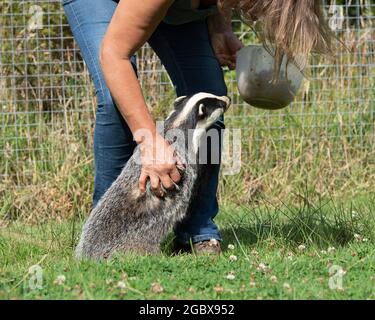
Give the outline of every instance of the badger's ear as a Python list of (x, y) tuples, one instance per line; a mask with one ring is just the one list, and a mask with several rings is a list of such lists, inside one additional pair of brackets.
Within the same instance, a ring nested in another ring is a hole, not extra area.
[(174, 108), (176, 109), (187, 96), (179, 96), (181, 97), (177, 97), (174, 102)]
[(198, 115), (202, 117), (206, 114), (206, 106), (205, 108), (204, 104), (200, 104), (199, 107)]

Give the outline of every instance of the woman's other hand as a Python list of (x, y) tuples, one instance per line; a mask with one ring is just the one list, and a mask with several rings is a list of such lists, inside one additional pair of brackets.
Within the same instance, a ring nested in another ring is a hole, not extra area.
[(225, 17), (220, 14), (208, 17), (208, 28), (210, 36), (211, 44), (213, 48), (215, 55), (222, 66), (228, 66), (231, 70), (235, 69), (236, 65), (236, 59), (237, 53), (244, 45), (233, 32), (231, 25), (230, 17)]

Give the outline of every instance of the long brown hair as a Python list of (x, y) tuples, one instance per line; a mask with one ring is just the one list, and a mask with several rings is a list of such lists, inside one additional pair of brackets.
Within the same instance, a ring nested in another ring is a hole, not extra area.
[(334, 55), (333, 44), (334, 35), (324, 18), (320, 0), (219, 0), (219, 8), (225, 12), (234, 9), (245, 23), (251, 21), (257, 20), (257, 25), (260, 26), (258, 34), (263, 44), (275, 57), (275, 79), (279, 75), (281, 63), (284, 55), (301, 69), (303, 69), (311, 52)]

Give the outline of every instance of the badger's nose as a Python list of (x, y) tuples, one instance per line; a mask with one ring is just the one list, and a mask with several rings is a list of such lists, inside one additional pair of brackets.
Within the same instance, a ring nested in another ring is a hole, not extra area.
[(226, 112), (229, 107), (231, 103), (231, 99), (227, 96), (222, 96), (221, 99), (222, 100), (225, 102), (224, 112), (225, 110)]

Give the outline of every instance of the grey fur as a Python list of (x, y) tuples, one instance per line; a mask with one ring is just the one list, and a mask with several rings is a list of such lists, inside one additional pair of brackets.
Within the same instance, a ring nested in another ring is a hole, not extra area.
[[(166, 119), (164, 133), (167, 140), (169, 130), (174, 129), (173, 122), (178, 122), (178, 129), (182, 130), (186, 138), (185, 143), (174, 143), (173, 146), (177, 154), (186, 164), (181, 181), (173, 191), (168, 191), (165, 198), (161, 199), (152, 194), (149, 185), (145, 194), (139, 194), (138, 187), (138, 181), (142, 168), (139, 164), (140, 150), (137, 146), (133, 155), (129, 160), (119, 176), (103, 196), (91, 213), (83, 228), (80, 240), (76, 250), (76, 258), (84, 257), (96, 259), (108, 258), (116, 251), (154, 254), (160, 252), (160, 243), (175, 224), (180, 221), (186, 216), (190, 204), (194, 199), (203, 165), (190, 163), (188, 157), (197, 157), (197, 154), (187, 154), (187, 130), (196, 128), (198, 124), (198, 107), (206, 102), (210, 104), (208, 117), (216, 109), (226, 109), (229, 105), (229, 99), (223, 104), (223, 97), (217, 97), (212, 95), (200, 93), (201, 96), (196, 95), (176, 100), (175, 111)], [(198, 99), (202, 97), (187, 114), (186, 109), (190, 102)], [(181, 121), (181, 114), (186, 118)], [(200, 118), (200, 124), (204, 121)]]

